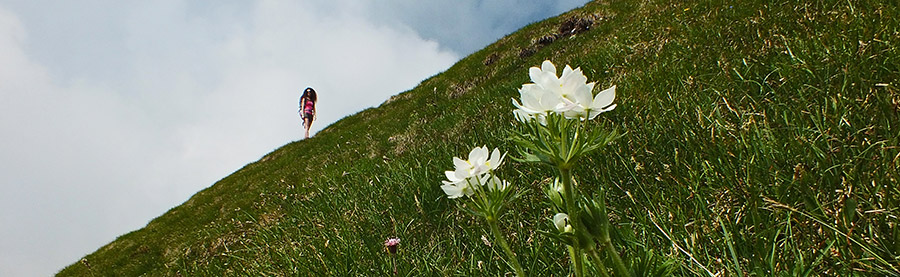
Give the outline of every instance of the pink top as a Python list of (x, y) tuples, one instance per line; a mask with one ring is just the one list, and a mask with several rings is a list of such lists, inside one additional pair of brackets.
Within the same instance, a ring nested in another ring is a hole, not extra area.
[(312, 101), (307, 100), (305, 104), (305, 105), (304, 109), (305, 113), (313, 113), (314, 107), (314, 102)]

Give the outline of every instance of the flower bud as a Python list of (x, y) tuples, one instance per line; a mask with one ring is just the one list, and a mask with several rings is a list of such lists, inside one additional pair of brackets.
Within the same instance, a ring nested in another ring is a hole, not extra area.
[(560, 208), (565, 207), (564, 200), (564, 188), (557, 178), (545, 191), (546, 194), (551, 201), (556, 207)]
[(555, 225), (557, 229), (561, 232), (573, 232), (572, 226), (569, 223), (569, 219), (567, 214), (563, 213), (557, 213), (553, 218), (554, 225)]

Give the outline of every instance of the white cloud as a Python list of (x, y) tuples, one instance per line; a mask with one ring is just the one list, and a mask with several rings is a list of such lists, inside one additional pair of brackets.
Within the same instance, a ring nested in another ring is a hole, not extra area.
[[(84, 249), (97, 244), (97, 239), (109, 240), (90, 236), (91, 229), (66, 229), (66, 226), (90, 225), (103, 226), (109, 218), (87, 216), (81, 219), (83, 214), (99, 212), (101, 207), (85, 205), (94, 199), (103, 179), (125, 173), (105, 170), (121, 167), (107, 160), (117, 158), (116, 147), (109, 148), (93, 136), (106, 136), (112, 146), (124, 146), (128, 139), (107, 129), (121, 123), (103, 111), (117, 108), (111, 105), (115, 98), (102, 89), (86, 89), (75, 85), (65, 89), (52, 85), (50, 76), (44, 68), (30, 60), (22, 48), (26, 41), (27, 35), (21, 22), (15, 15), (4, 9), (0, 9), (0, 65), (0, 106), (0, 128), (3, 142), (0, 148), (0, 215), (0, 275), (9, 276), (31, 275), (36, 268), (48, 267), (42, 260), (58, 265), (73, 258), (72, 247)], [(93, 238), (93, 243), (81, 241), (78, 236)], [(80, 106), (85, 100), (93, 102), (93, 107)], [(69, 251), (56, 251), (62, 245)], [(82, 199), (73, 199), (77, 195)]]

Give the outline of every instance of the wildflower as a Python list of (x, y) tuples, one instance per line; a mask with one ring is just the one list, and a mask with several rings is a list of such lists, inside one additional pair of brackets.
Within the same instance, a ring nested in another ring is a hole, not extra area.
[(579, 118), (592, 119), (601, 113), (614, 109), (615, 86), (604, 90), (595, 97), (591, 96), (595, 83), (587, 83), (587, 79), (580, 68), (573, 69), (567, 64), (564, 69), (561, 76), (557, 77), (556, 73), (557, 69), (553, 63), (548, 60), (543, 62), (540, 68), (536, 67), (530, 68), (529, 75), (533, 83), (523, 85), (519, 91), (521, 103), (513, 99), (513, 105), (517, 107), (514, 113), (518, 121), (525, 121), (537, 119), (543, 124), (545, 123), (544, 115), (551, 112), (563, 115), (570, 119)]
[(483, 176), (481, 180), (481, 184), (491, 190), (501, 190), (499, 191), (505, 190), (508, 186), (508, 182), (501, 179), (493, 175), (491, 175), (487, 174)]
[(384, 246), (386, 247), (390, 254), (396, 254), (397, 250), (397, 248), (400, 242), (400, 238), (392, 237), (394, 238), (389, 238), (384, 242)]
[(520, 94), (521, 104), (514, 99), (512, 104), (518, 108), (514, 112), (521, 121), (529, 120), (533, 118), (537, 118), (541, 119), (546, 114), (558, 110), (564, 110), (565, 105), (560, 95), (544, 89), (536, 84), (525, 84), (519, 90)]
[(456, 170), (450, 171), (444, 171), (448, 181), (442, 181), (443, 185), (441, 187), (448, 196), (448, 198), (457, 198), (464, 195), (469, 196), (474, 194), (475, 189), (474, 185), (483, 184), (488, 180), (482, 180), (485, 174), (498, 168), (506, 155), (501, 153), (495, 148), (492, 153), (488, 156), (488, 148), (485, 146), (475, 148), (469, 153), (468, 160), (463, 160), (457, 157), (452, 158)]
[(461, 180), (463, 181), (452, 182), (446, 181), (442, 181), (444, 185), (441, 186), (441, 188), (448, 196), (448, 198), (452, 199), (462, 197), (463, 195), (470, 196), (474, 194), (474, 190), (467, 180)]
[(393, 270), (394, 275), (397, 275), (397, 264), (394, 258), (394, 254), (396, 254), (398, 249), (397, 249), (401, 239), (394, 237), (390, 238), (388, 238), (384, 243), (384, 245), (387, 249), (390, 254), (391, 258), (391, 262)]
[(616, 104), (612, 104), (612, 102), (615, 98), (615, 91), (616, 87), (614, 84), (613, 86), (602, 91), (595, 96), (590, 105), (590, 106), (585, 109), (587, 119), (591, 120), (601, 113), (613, 110), (616, 106)]
[(529, 74), (533, 83), (525, 84), (519, 89), (520, 94), (521, 104), (513, 98), (513, 103), (518, 109), (514, 111), (520, 121), (529, 120), (535, 118), (542, 118), (546, 113), (565, 109), (565, 104), (560, 93), (553, 88), (562, 88), (562, 84), (556, 74), (556, 68), (551, 62), (545, 61), (541, 68), (533, 67), (529, 69)]

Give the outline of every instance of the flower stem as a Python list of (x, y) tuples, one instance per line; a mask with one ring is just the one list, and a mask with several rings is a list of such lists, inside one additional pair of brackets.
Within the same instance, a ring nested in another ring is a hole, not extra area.
[(570, 253), (573, 264), (576, 277), (580, 277), (583, 276), (583, 251), (579, 235), (586, 231), (581, 225), (580, 216), (575, 202), (573, 182), (570, 168), (559, 167), (560, 179), (562, 181), (564, 193), (566, 209), (570, 220), (569, 221), (576, 233), (575, 245)]
[(597, 252), (597, 248), (591, 247), (588, 251), (589, 254), (592, 259), (595, 266), (598, 270), (600, 274), (600, 276), (604, 277), (608, 277), (609, 275), (606, 268), (605, 264), (602, 259)]
[(599, 240), (601, 247), (605, 249), (612, 262), (613, 268), (616, 276), (631, 276), (630, 272), (625, 265), (611, 242), (608, 229), (610, 225), (606, 210), (605, 191), (601, 191), (600, 199), (603, 209), (599, 216), (602, 223), (600, 227), (600, 232)]
[(627, 269), (623, 262), (618, 253), (614, 248), (608, 235), (608, 232), (602, 232), (606, 234), (606, 236), (601, 238), (601, 243), (603, 248), (606, 249), (607, 254), (612, 261), (614, 271), (617, 276), (631, 276), (630, 272)]
[(516, 276), (522, 277), (526, 276), (524, 271), (519, 263), (517, 258), (514, 253), (508, 245), (507, 241), (502, 234), (495, 218), (489, 217), (488, 216), (487, 220), (493, 234), (503, 250), (508, 257), (509, 262), (516, 272)]
[(393, 271), (394, 275), (397, 275), (398, 272), (397, 271), (396, 260), (393, 254), (391, 256)]

